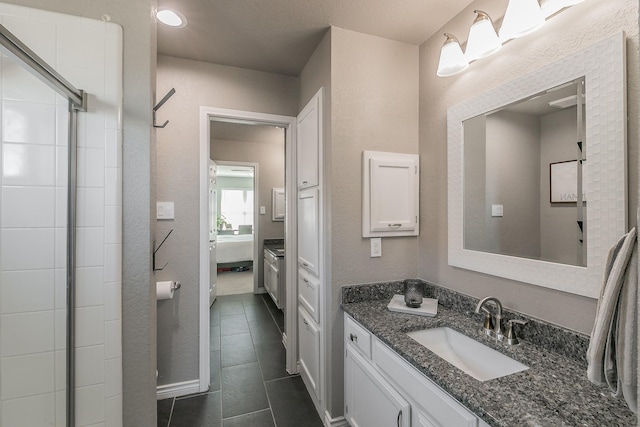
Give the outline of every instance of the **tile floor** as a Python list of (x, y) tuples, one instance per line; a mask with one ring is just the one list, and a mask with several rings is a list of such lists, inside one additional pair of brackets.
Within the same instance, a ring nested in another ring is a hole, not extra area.
[(281, 341), (284, 322), (282, 311), (278, 310), (267, 295), (240, 294), (218, 297), (211, 309), (211, 387), (209, 393), (158, 401), (158, 427), (322, 427), (322, 423), (299, 375), (289, 375), (285, 369), (285, 351)]
[(218, 296), (248, 293), (253, 293), (253, 269), (245, 271), (240, 271), (218, 272), (217, 279), (217, 292)]

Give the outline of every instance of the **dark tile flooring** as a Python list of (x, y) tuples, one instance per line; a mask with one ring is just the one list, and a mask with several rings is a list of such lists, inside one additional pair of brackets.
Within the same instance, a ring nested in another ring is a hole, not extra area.
[(285, 350), (282, 344), (282, 334), (284, 323), (283, 312), (277, 309), (268, 295), (241, 294), (218, 297), (211, 309), (211, 350), (210, 354), (211, 372), (211, 386), (208, 393), (158, 401), (158, 427), (323, 427), (322, 423), (299, 375), (289, 375), (285, 369)]

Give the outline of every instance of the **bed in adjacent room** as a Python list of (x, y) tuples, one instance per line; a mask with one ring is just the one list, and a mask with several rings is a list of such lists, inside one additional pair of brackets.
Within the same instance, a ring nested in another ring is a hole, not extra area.
[(234, 234), (232, 235), (218, 235), (218, 243), (216, 253), (218, 268), (231, 268), (247, 266), (251, 266), (253, 262), (253, 248), (254, 234)]

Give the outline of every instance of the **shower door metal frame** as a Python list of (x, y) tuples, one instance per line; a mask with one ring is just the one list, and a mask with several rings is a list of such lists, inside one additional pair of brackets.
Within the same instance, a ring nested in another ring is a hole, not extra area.
[(0, 49), (15, 59), (27, 70), (61, 95), (67, 98), (69, 107), (68, 164), (67, 224), (66, 271), (66, 299), (67, 305), (66, 318), (66, 427), (75, 427), (75, 294), (76, 276), (75, 272), (76, 228), (76, 204), (77, 166), (78, 112), (87, 112), (87, 94), (82, 90), (78, 89), (65, 79), (54, 69), (1, 24), (0, 26)]

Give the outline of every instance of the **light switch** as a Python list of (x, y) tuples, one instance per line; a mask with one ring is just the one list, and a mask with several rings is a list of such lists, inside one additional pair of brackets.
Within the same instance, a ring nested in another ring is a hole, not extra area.
[(492, 217), (503, 217), (503, 205), (492, 205)]
[(157, 202), (157, 219), (174, 219), (174, 202)]
[(371, 238), (370, 241), (371, 248), (370, 249), (371, 253), (370, 257), (381, 257), (382, 253), (381, 242), (381, 238)]
[(266, 208), (265, 206), (261, 206), (260, 205), (259, 210), (260, 215), (265, 215), (266, 213)]

